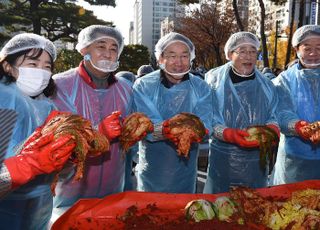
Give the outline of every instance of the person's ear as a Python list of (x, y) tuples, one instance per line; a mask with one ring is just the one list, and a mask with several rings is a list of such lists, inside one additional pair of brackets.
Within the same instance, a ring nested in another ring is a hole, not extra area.
[(18, 74), (17, 69), (12, 66), (11, 64), (6, 61), (3, 61), (2, 65), (3, 69), (5, 72), (6, 73), (10, 76), (12, 76), (17, 79)]
[(161, 54), (158, 61), (158, 64), (164, 64), (165, 60)]
[(2, 64), (3, 70), (7, 73), (11, 73), (13, 68), (7, 61), (4, 61)]
[(87, 48), (86, 47), (80, 50), (80, 54), (83, 56), (87, 54), (88, 52)]

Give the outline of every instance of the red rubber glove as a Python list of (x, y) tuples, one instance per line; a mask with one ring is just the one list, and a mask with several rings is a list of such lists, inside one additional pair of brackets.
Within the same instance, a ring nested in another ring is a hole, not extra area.
[(301, 120), (297, 122), (296, 122), (295, 126), (295, 130), (296, 132), (301, 138), (305, 140), (309, 140), (310, 137), (311, 136), (305, 133), (303, 133), (301, 129), (305, 126), (309, 125), (309, 123), (307, 121)]
[[(64, 165), (70, 156), (75, 146), (75, 142), (69, 142), (72, 137), (70, 136), (64, 136), (54, 140), (54, 136), (52, 133), (45, 135), (27, 145), (27, 146), (23, 148), (19, 155), (8, 158), (4, 162), (6, 165), (12, 179), (12, 187), (14, 188), (24, 184), (31, 180), (36, 176), (42, 174), (48, 174), (53, 172), (57, 170), (61, 170)], [(30, 138), (34, 138), (33, 136)]]
[(267, 124), (269, 125), (265, 125), (276, 132), (279, 139), (280, 139), (280, 130), (278, 126), (271, 124)]
[[(200, 143), (204, 140), (200, 138), (193, 138), (193, 142)], [(205, 131), (205, 136), (204, 137), (209, 134), (209, 129), (206, 128)]]
[(53, 118), (59, 115), (64, 114), (72, 114), (69, 112), (63, 112), (55, 110), (53, 110), (48, 116), (45, 121), (44, 123), (46, 123)]
[(169, 126), (169, 122), (170, 121), (166, 120), (162, 123), (162, 132), (163, 136), (172, 142), (176, 145), (178, 145), (179, 141), (177, 137), (175, 136), (177, 135), (172, 135), (171, 130)]
[(249, 135), (246, 131), (238, 129), (229, 128), (225, 128), (223, 132), (223, 135), (224, 141), (235, 144), (241, 147), (248, 148), (260, 147), (259, 146), (259, 142), (257, 141), (248, 141), (244, 138), (246, 137), (250, 136)]
[(112, 140), (120, 136), (121, 132), (121, 125), (120, 120), (121, 112), (119, 111), (115, 111), (110, 115), (104, 118), (102, 122), (99, 124), (98, 129), (101, 133), (102, 133), (110, 140)]
[[(162, 127), (162, 133), (164, 137), (165, 137), (177, 145), (179, 141), (177, 137), (180, 134), (175, 134), (174, 136), (171, 132), (169, 125), (169, 121), (167, 120), (163, 122)], [(191, 141), (193, 142), (200, 143), (202, 140), (203, 139), (193, 138)], [(210, 132), (208, 131), (210, 130), (206, 129), (206, 135)], [(182, 128), (181, 130), (183, 131)]]
[(46, 123), (52, 119), (53, 118), (59, 115), (65, 113), (63, 114), (67, 113), (72, 114), (68, 112), (62, 112), (55, 110), (53, 110), (48, 116), (43, 124), (35, 129), (35, 130), (32, 134), (27, 140), (24, 144), (23, 146), (25, 147), (26, 146), (32, 142), (38, 139), (42, 136), (41, 132)]

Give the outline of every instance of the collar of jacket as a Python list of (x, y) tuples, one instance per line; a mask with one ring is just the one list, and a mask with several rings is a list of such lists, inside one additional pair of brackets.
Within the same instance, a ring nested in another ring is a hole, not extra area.
[[(84, 61), (81, 61), (79, 65), (78, 70), (80, 76), (86, 83), (87, 84), (92, 87), (92, 88), (97, 89), (97, 88), (95, 84), (90, 76), (86, 70), (84, 66)], [(116, 82), (117, 82), (116, 78), (113, 72), (111, 72), (109, 77), (108, 80), (108, 84), (109, 86)]]

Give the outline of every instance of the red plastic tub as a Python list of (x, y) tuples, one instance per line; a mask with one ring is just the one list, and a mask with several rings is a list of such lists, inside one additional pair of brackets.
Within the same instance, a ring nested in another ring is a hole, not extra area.
[[(54, 223), (51, 230), (78, 229), (124, 229), (124, 223), (117, 219), (124, 214), (128, 207), (134, 205), (139, 209), (143, 209), (149, 204), (155, 204), (158, 209), (158, 215), (166, 216), (167, 220), (172, 220), (183, 213), (184, 208), (189, 201), (196, 199), (205, 199), (213, 201), (218, 197), (227, 195), (226, 193), (222, 194), (173, 194), (161, 193), (139, 192), (124, 192), (108, 196), (102, 199), (84, 199), (80, 200)], [(292, 184), (274, 186), (269, 188), (257, 189), (257, 190), (261, 195), (266, 197), (268, 196), (286, 198), (290, 197), (292, 192), (309, 188), (312, 189), (320, 189), (320, 180), (311, 180)]]

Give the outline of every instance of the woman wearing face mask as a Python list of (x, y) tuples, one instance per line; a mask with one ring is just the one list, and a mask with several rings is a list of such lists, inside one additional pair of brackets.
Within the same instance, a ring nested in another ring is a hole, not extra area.
[(249, 126), (259, 125), (274, 130), (275, 135), (279, 135), (279, 129), (274, 112), (277, 101), (277, 98), (271, 81), (263, 76), (261, 72), (256, 69), (257, 51), (260, 45), (258, 38), (254, 34), (247, 32), (239, 32), (230, 36), (224, 48), (225, 54), (229, 62), (222, 66), (211, 70), (206, 74), (205, 78), (207, 82), (211, 87), (213, 91), (213, 135), (209, 155), (209, 160), (208, 175), (204, 190), (205, 193), (213, 193), (228, 192), (231, 185), (241, 185), (255, 188), (268, 186), (268, 171), (260, 169), (259, 144), (257, 141), (249, 141), (245, 139), (249, 135), (246, 130)]
[(306, 25), (297, 29), (292, 38), (292, 44), (298, 56), (298, 62), (292, 65), (285, 71), (280, 74), (273, 82), (276, 87), (280, 99), (276, 112), (282, 133), (274, 175), (274, 184), (278, 184), (291, 183), (311, 179), (320, 179), (320, 173), (319, 167), (320, 161), (320, 150), (319, 146), (312, 143), (305, 134), (301, 133), (301, 128), (309, 124), (320, 120), (320, 25)]
[[(15, 36), (5, 44), (0, 53), (0, 107), (15, 110), (18, 116), (16, 125), (13, 132), (13, 136), (6, 154), (6, 158), (11, 157), (14, 153), (14, 147), (19, 144), (32, 134), (35, 129), (42, 124), (49, 114), (55, 107), (48, 97), (52, 95), (54, 91), (54, 84), (51, 78), (53, 66), (53, 62), (56, 58), (56, 49), (52, 42), (39, 35), (28, 33), (24, 33)], [(20, 163), (27, 162), (34, 164), (41, 161), (40, 156), (26, 159), (21, 158), (15, 162), (11, 161), (7, 165), (8, 170), (18, 171), (23, 174), (21, 178), (36, 178), (13, 192), (4, 199), (0, 201), (0, 220), (2, 229), (45, 229), (52, 212), (52, 195), (49, 189), (54, 175), (45, 175), (35, 176), (44, 172), (49, 173), (45, 168), (49, 162), (41, 165), (36, 171), (26, 167), (20, 167)], [(12, 186), (16, 188), (19, 184)]]
[(208, 110), (211, 111), (211, 92), (209, 86), (201, 79), (189, 73), (192, 61), (195, 57), (195, 48), (190, 39), (179, 33), (171, 32), (159, 40), (155, 47), (155, 55), (160, 66), (160, 70), (155, 71), (136, 80), (133, 87), (134, 91), (134, 104), (137, 111), (145, 113), (149, 117), (155, 125), (155, 132), (139, 143), (139, 162), (136, 167), (138, 171), (137, 178), (137, 190), (141, 191), (158, 192), (183, 193), (196, 193), (197, 162), (199, 150), (199, 144), (195, 142), (191, 144), (190, 151), (188, 157), (178, 155), (177, 148), (170, 137), (164, 137), (162, 134), (165, 129), (162, 124), (167, 120), (182, 112), (188, 112), (197, 115), (201, 120), (206, 128), (210, 130), (212, 115)]

